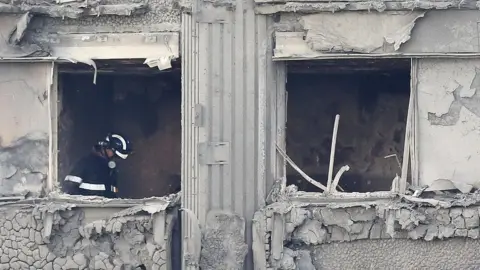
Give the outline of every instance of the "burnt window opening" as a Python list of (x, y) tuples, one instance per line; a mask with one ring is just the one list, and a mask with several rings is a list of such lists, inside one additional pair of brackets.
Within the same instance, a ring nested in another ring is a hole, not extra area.
[[(410, 59), (388, 59), (370, 60), (338, 60), (292, 61), (287, 64), (288, 71), (286, 88), (288, 93), (286, 141), (287, 154), (306, 174), (326, 186), (327, 182), (333, 129), (336, 114), (340, 115), (334, 162), (333, 177), (344, 164), (349, 166), (350, 170), (344, 173), (338, 184), (347, 192), (362, 192), (389, 191), (396, 174), (401, 175), (401, 166), (398, 161), (402, 162), (407, 115), (410, 93)], [(287, 184), (295, 184), (300, 191), (322, 192), (322, 190), (309, 183), (291, 167), (287, 165)]]
[(134, 153), (126, 160), (116, 160), (118, 171), (118, 197), (123, 198), (142, 198), (154, 196), (162, 196), (180, 191), (181, 181), (181, 76), (178, 62), (173, 64), (173, 68), (163, 71), (143, 65), (143, 61), (96, 61), (98, 70), (96, 84), (93, 83), (94, 71), (90, 66), (79, 64), (59, 64), (58, 89), (59, 100), (58, 111), (58, 180), (62, 182), (78, 159), (89, 153), (96, 142), (105, 137), (108, 132), (117, 132), (125, 135), (132, 141)]

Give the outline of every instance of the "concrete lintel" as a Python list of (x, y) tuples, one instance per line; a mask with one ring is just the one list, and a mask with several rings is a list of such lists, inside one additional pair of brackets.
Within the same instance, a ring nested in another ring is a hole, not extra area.
[(113, 59), (136, 58), (154, 58), (168, 56), (173, 59), (179, 57), (179, 33), (173, 32), (165, 32), (161, 33), (147, 33), (95, 34), (52, 34), (35, 38), (37, 42), (47, 45), (51, 50), (52, 56), (67, 59)]
[(351, 59), (386, 58), (480, 58), (480, 52), (473, 52), (469, 53), (465, 52), (430, 52), (432, 53), (424, 52), (402, 52), (380, 53), (332, 53), (315, 51), (310, 48), (303, 38), (305, 32), (276, 32), (275, 37), (276, 49), (275, 47), (273, 59), (275, 61), (286, 61), (311, 60), (334, 59)]
[(129, 3), (127, 0), (125, 3), (107, 4), (102, 4), (98, 1), (80, 1), (74, 0), (65, 5), (57, 1), (57, 4), (50, 4), (43, 1), (37, 1), (38, 3), (34, 1), (30, 1), (27, 3), (21, 1), (17, 4), (15, 0), (11, 3), (0, 3), (0, 13), (5, 13), (14, 14), (30, 12), (34, 14), (47, 15), (45, 16), (60, 18), (79, 18), (89, 16), (114, 15), (119, 16), (129, 16), (147, 13), (148, 4), (146, 2)]

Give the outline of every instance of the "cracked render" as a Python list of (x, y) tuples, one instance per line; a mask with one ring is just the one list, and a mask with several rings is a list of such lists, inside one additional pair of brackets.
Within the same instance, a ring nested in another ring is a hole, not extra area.
[[(363, 268), (381, 269), (383, 259), (393, 260), (395, 269), (410, 269), (412, 260), (404, 260), (401, 254), (392, 254), (393, 250), (407, 250), (416, 251), (418, 255), (434, 249), (438, 253), (445, 253), (452, 247), (458, 247), (459, 252), (467, 252), (469, 247), (477, 247), (478, 243), (467, 239), (478, 239), (480, 235), (479, 216), (480, 209), (475, 203), (479, 199), (477, 194), (460, 196), (439, 201), (433, 200), (428, 203), (415, 203), (404, 198), (380, 199), (371, 203), (320, 203), (312, 199), (307, 203), (290, 196), (288, 200), (282, 200), (269, 205), (264, 209), (256, 213), (254, 223), (254, 250), (260, 250), (255, 256), (257, 265), (264, 259), (266, 269), (359, 269)], [(445, 269), (443, 265), (452, 265), (446, 257), (421, 263), (433, 269)], [(456, 262), (468, 268), (479, 261), (480, 256), (467, 256), (462, 260)], [(355, 254), (355, 256), (344, 256), (342, 261), (330, 257), (341, 248), (347, 254)], [(374, 258), (368, 255), (367, 250), (377, 250), (378, 256)], [(439, 239), (447, 240), (439, 243)]]
[(11, 205), (1, 209), (0, 228), (0, 269), (134, 269), (142, 265), (148, 269), (169, 269), (170, 249), (170, 236), (176, 213), (175, 206), (179, 200), (175, 195), (152, 202), (148, 205), (127, 208), (116, 213), (107, 218), (92, 221), (86, 219), (89, 209), (84, 207), (78, 207), (74, 204), (53, 200), (45, 201), (35, 204), (23, 204)]

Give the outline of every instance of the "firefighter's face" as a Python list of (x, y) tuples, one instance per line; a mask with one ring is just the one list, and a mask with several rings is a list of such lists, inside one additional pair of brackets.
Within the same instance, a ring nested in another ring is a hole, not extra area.
[(108, 158), (110, 158), (114, 157), (114, 153), (111, 149), (107, 149), (106, 152)]

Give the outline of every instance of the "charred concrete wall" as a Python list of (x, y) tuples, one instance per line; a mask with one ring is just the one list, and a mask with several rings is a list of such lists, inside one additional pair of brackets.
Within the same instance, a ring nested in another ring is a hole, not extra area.
[(106, 205), (102, 208), (76, 207), (75, 204), (58, 201), (45, 201), (34, 205), (27, 202), (21, 202), (17, 205), (3, 206), (0, 210), (1, 215), (0, 222), (0, 269), (47, 269), (137, 269), (142, 265), (148, 269), (171, 269), (170, 254), (170, 246), (171, 234), (176, 215), (175, 202), (160, 201), (137, 207), (110, 208)]
[[(289, 74), (287, 85), (288, 96), (287, 152), (300, 168), (315, 179), (326, 182), (328, 172), (333, 124), (336, 113), (341, 116), (337, 140), (335, 162), (337, 171), (341, 166), (349, 165), (351, 169), (343, 175), (340, 183), (345, 190), (361, 192), (385, 190), (390, 190), (392, 180), (396, 174), (400, 174), (399, 166), (395, 158), (385, 159), (386, 155), (397, 154), (400, 159), (403, 153), (405, 127), (409, 100), (410, 79), (408, 70), (402, 73), (395, 73), (384, 75), (380, 73), (364, 73), (336, 75), (308, 74)], [(308, 183), (288, 165), (287, 172), (289, 182), (298, 186), (302, 191), (317, 191), (314, 186)]]
[[(276, 14), (275, 35), (276, 42), (275, 57), (283, 58), (300, 57), (316, 57), (348, 52), (369, 53), (388, 53), (397, 52), (405, 55), (422, 53), (437, 54), (452, 53), (478, 53), (477, 39), (478, 35), (477, 24), (479, 13), (473, 10), (446, 10), (386, 12), (347, 12), (312, 14), (308, 12), (302, 14), (301, 10)], [(321, 4), (310, 3), (303, 3), (312, 8), (321, 8)], [(379, 25), (384, 26), (380, 30)], [(288, 5), (293, 9), (293, 5)]]
[(447, 60), (433, 59), (429, 60), (421, 59), (418, 65), (418, 83), (417, 87), (418, 97), (418, 118), (419, 162), (420, 184), (429, 184), (439, 179), (446, 179), (480, 188), (479, 173), (477, 165), (480, 160), (477, 149), (480, 144), (478, 136), (478, 129), (480, 122), (480, 110), (479, 106), (480, 94), (478, 90), (480, 86), (480, 60), (474, 59), (465, 59)]
[[(155, 0), (146, 2), (145, 12), (138, 14), (131, 14), (125, 13), (126, 16), (111, 15), (93, 16), (78, 18), (54, 18), (47, 16), (38, 16), (34, 17), (31, 23), (30, 30), (33, 35), (44, 33), (131, 33), (154, 32), (172, 32), (180, 30), (180, 7), (176, 1), (172, 0)], [(125, 8), (130, 4), (136, 4), (127, 1)]]
[(49, 162), (49, 129), (50, 121), (48, 112), (49, 104), (48, 100), (49, 90), (49, 83), (51, 79), (52, 63), (2, 63), (0, 67), (0, 124), (1, 128), (0, 133), (0, 183), (1, 189), (0, 194), (4, 196), (16, 194), (17, 195), (29, 193), (36, 196), (41, 194), (47, 177)]
[[(469, 239), (478, 239), (480, 234), (478, 206), (463, 206), (447, 208), (430, 205), (418, 205), (408, 202), (404, 203), (399, 200), (390, 200), (384, 202), (356, 204), (362, 206), (350, 206), (339, 203), (328, 206), (314, 206), (314, 203), (278, 202), (270, 205), (264, 210), (256, 213), (254, 229), (257, 237), (254, 246), (265, 247), (266, 268), (276, 269), (359, 269), (364, 268), (383, 269), (387, 261), (392, 264), (386, 268), (403, 269), (416, 269), (424, 267), (435, 269), (444, 268), (448, 265), (461, 265), (463, 270), (478, 263), (479, 257), (475, 255), (461, 256), (469, 252), (469, 248), (478, 247), (478, 243)], [(432, 251), (436, 253), (435, 260), (428, 258)], [(417, 258), (421, 261), (412, 264), (410, 258)], [(341, 248), (344, 255), (333, 256)], [(448, 256), (439, 256), (448, 252)], [(436, 239), (449, 240), (440, 242)], [(453, 257), (460, 259), (451, 261)], [(395, 249), (403, 252), (394, 252)]]
[(118, 160), (119, 178), (119, 195), (128, 198), (141, 198), (153, 196), (163, 196), (180, 190), (181, 134), (181, 90), (179, 74), (170, 74), (154, 76), (136, 76), (130, 75), (120, 76), (99, 74), (96, 86), (92, 82), (92, 75), (64, 74), (60, 76), (62, 101), (59, 124), (59, 169), (59, 178), (63, 179), (78, 159), (89, 152), (96, 141), (105, 136), (109, 132), (119, 132), (129, 137), (133, 144), (135, 153), (126, 160)]

